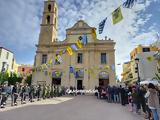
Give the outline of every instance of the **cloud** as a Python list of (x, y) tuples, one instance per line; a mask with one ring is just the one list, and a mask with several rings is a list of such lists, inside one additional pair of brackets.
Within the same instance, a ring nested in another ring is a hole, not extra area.
[[(154, 34), (157, 30), (159, 30), (158, 26), (159, 22), (151, 22), (151, 20), (154, 21), (156, 17), (154, 16), (153, 9), (158, 10), (158, 4), (155, 8), (151, 5), (154, 3), (160, 4), (157, 0), (147, 0), (145, 4), (137, 4), (131, 9), (122, 8), (122, 12), (124, 17), (123, 21), (115, 25), (112, 24), (111, 15), (112, 11), (116, 9), (120, 5), (121, 5), (123, 0), (122, 1), (104, 0), (57, 0), (59, 8), (59, 12), (58, 39), (64, 41), (66, 34), (65, 28), (66, 29), (73, 26), (77, 21), (77, 20), (82, 19), (86, 21), (90, 26), (94, 26), (98, 28), (98, 25), (107, 15), (108, 17), (104, 31), (102, 35), (98, 35), (99, 40), (106, 36), (112, 39), (116, 42), (116, 64), (125, 62), (130, 59), (129, 53), (136, 45), (141, 44), (148, 44), (152, 42)], [(8, 0), (0, 0), (0, 27), (1, 25), (0, 32), (0, 44), (4, 45), (10, 48), (15, 49), (15, 51), (20, 51), (15, 53), (21, 63), (21, 58), (26, 50), (29, 51), (33, 51), (30, 56), (28, 53), (28, 61), (33, 61), (34, 57), (35, 49), (35, 44), (37, 44), (40, 30), (40, 25), (42, 16), (43, 8), (43, 4), (44, 4), (43, 0), (16, 0), (12, 1)], [(119, 78), (122, 71), (122, 69), (120, 66), (116, 66), (116, 71)], [(149, 13), (147, 9), (152, 6), (152, 8)]]

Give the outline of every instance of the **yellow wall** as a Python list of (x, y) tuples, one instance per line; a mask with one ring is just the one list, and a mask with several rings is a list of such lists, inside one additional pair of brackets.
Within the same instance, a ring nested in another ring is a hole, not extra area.
[(143, 48), (150, 48), (150, 51), (158, 51), (158, 48), (154, 46), (145, 46), (139, 45), (139, 46), (133, 49), (130, 54), (131, 58), (131, 60), (135, 59), (136, 55), (143, 52), (143, 50), (142, 52)]

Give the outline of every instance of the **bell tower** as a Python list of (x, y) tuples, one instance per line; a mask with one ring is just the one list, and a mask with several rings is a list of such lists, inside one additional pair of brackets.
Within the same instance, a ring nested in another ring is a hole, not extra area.
[(57, 35), (58, 19), (58, 7), (56, 1), (57, 0), (46, 0), (48, 1), (44, 1), (44, 10), (43, 14), (41, 27), (40, 31), (39, 40), (39, 45), (49, 45), (56, 41), (57, 39)]

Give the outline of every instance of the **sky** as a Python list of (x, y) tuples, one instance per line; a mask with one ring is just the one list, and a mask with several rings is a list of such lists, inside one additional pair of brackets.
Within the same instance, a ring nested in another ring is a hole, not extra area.
[[(137, 0), (138, 2), (134, 5), (132, 9), (122, 8), (122, 12), (124, 19), (119, 23), (115, 25), (112, 24), (112, 18), (111, 14), (118, 6), (122, 4), (125, 0), (57, 0), (58, 5), (59, 9), (58, 39), (60, 40), (64, 40), (66, 32), (65, 29), (72, 27), (77, 21), (81, 19), (88, 23), (89, 25), (97, 28), (98, 30), (98, 25), (103, 19), (107, 17), (106, 24), (103, 33), (99, 35), (97, 30), (97, 35), (99, 39), (104, 39), (105, 35), (116, 42), (115, 50), (116, 74), (120, 77), (122, 72), (122, 64), (130, 60), (130, 51), (134, 48), (139, 44), (148, 45), (156, 41), (156, 32), (160, 33), (160, 0), (148, 0), (144, 3), (145, 0)], [(22, 64), (33, 64), (36, 49), (35, 45), (38, 43), (38, 39), (40, 31), (40, 26), (43, 13), (44, 0), (0, 0), (0, 45), (9, 49), (14, 53), (17, 63)], [(121, 65), (116, 65), (120, 63)]]

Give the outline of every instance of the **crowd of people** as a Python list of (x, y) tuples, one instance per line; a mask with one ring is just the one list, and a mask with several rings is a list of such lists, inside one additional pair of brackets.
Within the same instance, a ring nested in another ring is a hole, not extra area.
[(98, 92), (94, 94), (96, 95), (98, 99), (103, 99), (109, 102), (110, 103), (119, 103), (124, 106), (127, 106), (130, 112), (135, 112), (133, 113), (141, 114), (142, 111), (144, 113), (144, 117), (145, 119), (154, 120), (159, 120), (158, 112), (160, 103), (160, 92), (158, 87), (151, 83), (147, 84), (149, 85), (133, 85), (122, 87), (121, 85), (119, 86), (115, 86), (99, 87), (101, 86), (94, 88), (99, 91)]
[(26, 104), (26, 101), (33, 102), (36, 100), (39, 101), (42, 99), (57, 97), (61, 96), (65, 94), (65, 90), (62, 87), (58, 86), (53, 86), (39, 85), (35, 86), (31, 85), (29, 87), (26, 83), (26, 85), (22, 85), (18, 83), (15, 85), (9, 85), (9, 87), (6, 83), (0, 86), (0, 106), (1, 108), (5, 108), (6, 103), (11, 99), (11, 106), (17, 106), (18, 104), (17, 99), (20, 99), (20, 103), (22, 104)]

